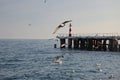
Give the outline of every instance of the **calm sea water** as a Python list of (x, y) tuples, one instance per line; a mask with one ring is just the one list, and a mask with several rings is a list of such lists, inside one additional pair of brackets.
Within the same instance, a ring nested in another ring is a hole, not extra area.
[[(120, 80), (120, 52), (106, 52), (98, 51), (100, 52), (94, 51), (87, 51), (73, 50), (61, 49), (57, 48), (55, 49), (53, 44), (58, 42), (51, 40), (31, 40), (24, 40), (16, 39), (18, 40), (12, 39), (0, 39), (0, 80)], [(63, 54), (65, 54), (63, 59), (62, 60), (63, 63), (60, 65), (52, 62), (55, 57)], [(98, 68), (96, 64), (101, 64), (101, 66), (102, 72), (98, 71)], [(59, 47), (58, 44), (57, 47)]]

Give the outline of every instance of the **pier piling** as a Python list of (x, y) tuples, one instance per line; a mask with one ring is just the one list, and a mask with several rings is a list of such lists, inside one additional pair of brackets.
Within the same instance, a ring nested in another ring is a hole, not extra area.
[(103, 46), (102, 47), (104, 52), (105, 50), (106, 52), (107, 48), (106, 44), (107, 46), (106, 41), (108, 40), (104, 39), (106, 40), (103, 40)]
[(79, 40), (78, 39), (74, 39), (74, 49), (79, 49)]
[(68, 48), (71, 49), (72, 47), (72, 39), (70, 37), (68, 40)]

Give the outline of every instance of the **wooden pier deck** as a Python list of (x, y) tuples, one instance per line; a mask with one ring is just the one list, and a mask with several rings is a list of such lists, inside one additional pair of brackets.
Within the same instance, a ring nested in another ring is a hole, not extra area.
[(98, 50), (96, 51), (120, 51), (120, 43), (119, 45), (120, 39), (120, 34), (116, 33), (89, 33), (87, 34), (72, 34), (72, 36), (67, 36), (70, 34), (60, 34), (56, 37), (59, 39), (60, 39), (60, 48), (76, 49), (85, 50), (94, 51)]

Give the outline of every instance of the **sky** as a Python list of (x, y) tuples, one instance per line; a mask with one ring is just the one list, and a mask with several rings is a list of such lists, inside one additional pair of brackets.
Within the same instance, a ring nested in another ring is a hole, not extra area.
[(46, 4), (44, 1), (45, 0), (0, 0), (0, 38), (4, 38), (27, 39), (45, 39), (54, 38), (59, 34), (68, 34), (69, 27), (69, 23), (67, 23), (65, 27), (58, 30), (56, 34), (52, 34), (54, 30), (58, 25), (67, 20), (72, 20), (71, 25), (72, 23), (72, 32), (73, 34), (88, 33), (120, 33), (120, 0), (46, 0)]

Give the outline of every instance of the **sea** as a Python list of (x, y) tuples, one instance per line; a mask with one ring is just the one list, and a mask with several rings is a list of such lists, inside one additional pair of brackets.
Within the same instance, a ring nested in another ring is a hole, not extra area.
[[(0, 80), (120, 80), (120, 52), (113, 52), (105, 51), (107, 52), (101, 51), (84, 51), (71, 49), (60, 49), (59, 46), (59, 41), (47, 39), (0, 39)], [(58, 64), (53, 61), (56, 57), (56, 56), (60, 56), (61, 55), (65, 56), (62, 59), (62, 64)], [(56, 48), (54, 48), (54, 44), (57, 44)]]

